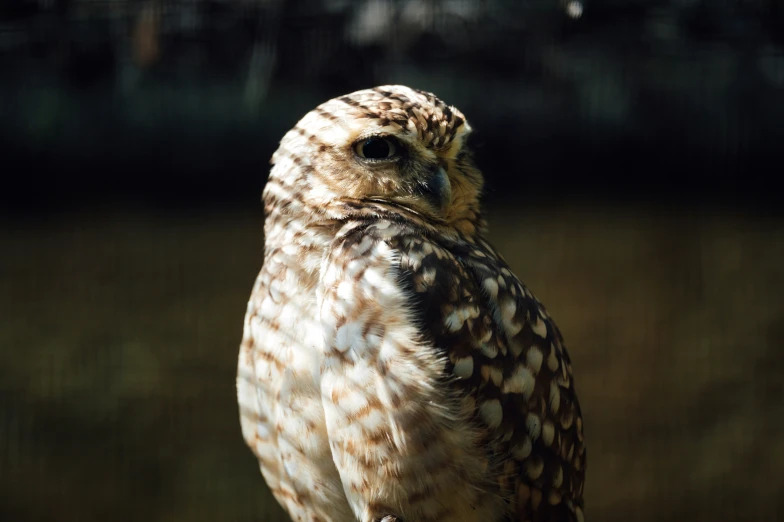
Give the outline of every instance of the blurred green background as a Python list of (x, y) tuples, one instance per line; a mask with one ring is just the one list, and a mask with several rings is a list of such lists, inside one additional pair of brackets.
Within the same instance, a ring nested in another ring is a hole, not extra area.
[(589, 444), (587, 516), (602, 521), (715, 520), (778, 520), (784, 512), (784, 260), (784, 216), (778, 207), (784, 108), (784, 8), (778, 1), (451, 1), (317, 0), (133, 1), (41, 0), (0, 4), (0, 146), (3, 159), (0, 206), (0, 521), (285, 521), (240, 436), (233, 377), (247, 297), (262, 260), (262, 219), (259, 196), (277, 140), (310, 108), (334, 95), (392, 81), (430, 90), (462, 109), (476, 129), (477, 158), (488, 179), (486, 206), (493, 242), (557, 320), (571, 350)]

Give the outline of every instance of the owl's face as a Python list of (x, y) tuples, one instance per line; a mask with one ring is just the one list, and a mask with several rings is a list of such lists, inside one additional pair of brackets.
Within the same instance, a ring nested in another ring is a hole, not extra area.
[[(306, 115), (283, 139), (272, 160), (274, 166), (270, 179), (290, 191), (311, 211), (335, 205), (348, 200), (365, 200), (388, 201), (403, 205), (432, 219), (447, 223), (476, 219), (478, 214), (478, 198), (482, 183), (481, 173), (475, 168), (464, 142), (471, 129), (464, 117), (456, 108), (448, 106), (431, 94), (401, 86), (383, 86), (357, 92), (328, 101)], [(274, 194), (264, 194), (267, 204), (282, 199)]]

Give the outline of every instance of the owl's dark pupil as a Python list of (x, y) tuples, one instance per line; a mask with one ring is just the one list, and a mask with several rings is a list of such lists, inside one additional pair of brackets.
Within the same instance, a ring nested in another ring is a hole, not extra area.
[(378, 138), (370, 138), (363, 143), (362, 150), (365, 158), (372, 159), (381, 159), (389, 157), (390, 153), (390, 145), (386, 140)]

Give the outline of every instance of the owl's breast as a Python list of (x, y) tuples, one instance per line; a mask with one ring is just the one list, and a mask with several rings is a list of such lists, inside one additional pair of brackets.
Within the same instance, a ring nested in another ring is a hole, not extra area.
[(330, 451), (321, 399), (319, 373), (323, 355), (323, 333), (318, 317), (314, 284), (308, 273), (299, 267), (295, 252), (280, 250), (268, 254), (249, 301), (238, 371), (238, 387), (243, 435), (260, 462), (262, 473), (274, 496), (287, 510), (293, 519), (346, 520), (350, 513)]

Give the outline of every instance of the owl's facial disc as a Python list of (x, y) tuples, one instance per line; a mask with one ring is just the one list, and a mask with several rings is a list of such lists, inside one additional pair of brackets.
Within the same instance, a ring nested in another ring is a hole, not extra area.
[[(308, 113), (285, 135), (272, 159), (273, 167), (265, 193), (265, 204), (268, 211), (306, 214), (314, 209), (324, 210), (315, 215), (337, 216), (352, 212), (353, 206), (345, 206), (344, 201), (366, 200), (385, 201), (404, 206), (471, 234), (479, 220), (479, 197), (482, 187), (482, 175), (473, 163), (470, 152), (463, 144), (472, 129), (458, 108), (447, 105), (433, 94), (399, 85), (387, 85), (359, 91), (327, 101)], [(299, 205), (292, 203), (292, 195), (296, 195)]]

